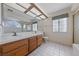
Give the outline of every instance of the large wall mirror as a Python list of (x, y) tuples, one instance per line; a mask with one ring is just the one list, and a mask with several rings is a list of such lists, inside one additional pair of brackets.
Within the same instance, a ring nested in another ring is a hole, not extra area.
[[(34, 17), (29, 16), (20, 11), (9, 6), (5, 4), (3, 4), (3, 20), (2, 18), (3, 31), (5, 33), (19, 32), (26, 32), (33, 31), (34, 28), (35, 28), (37, 27), (33, 26), (32, 25), (34, 21), (33, 22), (34, 18)], [(32, 19), (33, 19), (33, 20), (32, 21)], [(36, 22), (36, 21), (35, 20), (35, 22)], [(33, 29), (32, 29), (32, 28), (33, 28)]]

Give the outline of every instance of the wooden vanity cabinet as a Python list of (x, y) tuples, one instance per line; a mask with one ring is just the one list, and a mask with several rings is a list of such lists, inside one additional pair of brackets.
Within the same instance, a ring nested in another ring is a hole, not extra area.
[(29, 52), (32, 52), (37, 46), (37, 41), (36, 36), (34, 37), (29, 38)]
[(37, 38), (37, 45), (40, 46), (42, 44), (43, 40), (42, 35), (38, 35)]
[(12, 42), (0, 45), (0, 55), (3, 56), (24, 56), (28, 54), (34, 50), (35, 49), (42, 44), (43, 41), (42, 36), (43, 35), (36, 35), (38, 36), (34, 36), (26, 39), (22, 39), (17, 41)]

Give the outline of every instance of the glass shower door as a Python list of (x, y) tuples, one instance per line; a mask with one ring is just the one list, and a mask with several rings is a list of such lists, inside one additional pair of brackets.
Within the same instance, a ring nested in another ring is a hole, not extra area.
[(75, 14), (74, 17), (74, 43), (79, 44), (79, 12)]

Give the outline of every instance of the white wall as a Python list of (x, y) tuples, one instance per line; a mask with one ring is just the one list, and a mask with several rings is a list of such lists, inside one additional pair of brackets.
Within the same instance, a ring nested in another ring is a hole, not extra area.
[[(45, 35), (48, 36), (48, 37), (50, 41), (59, 43), (68, 45), (72, 45), (73, 39), (73, 22), (72, 15), (70, 11), (70, 8), (66, 8), (66, 9), (61, 10), (54, 13), (52, 13), (50, 14), (50, 18), (46, 19), (48, 20), (43, 20), (38, 22), (38, 29), (41, 31), (45, 32)], [(52, 18), (54, 16), (61, 15), (59, 14), (64, 14), (65, 13), (69, 13), (68, 24), (68, 28), (66, 33), (54, 33), (53, 31)]]

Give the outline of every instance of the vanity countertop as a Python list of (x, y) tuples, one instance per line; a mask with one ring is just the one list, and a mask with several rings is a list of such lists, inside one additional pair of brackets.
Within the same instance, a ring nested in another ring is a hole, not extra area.
[(3, 35), (0, 36), (0, 44), (5, 44), (6, 43), (15, 41), (20, 40), (27, 38), (31, 38), (30, 37), (43, 34), (42, 32), (36, 32), (38, 33), (30, 32), (25, 32), (21, 33), (17, 33), (17, 36), (12, 36), (11, 34)]

